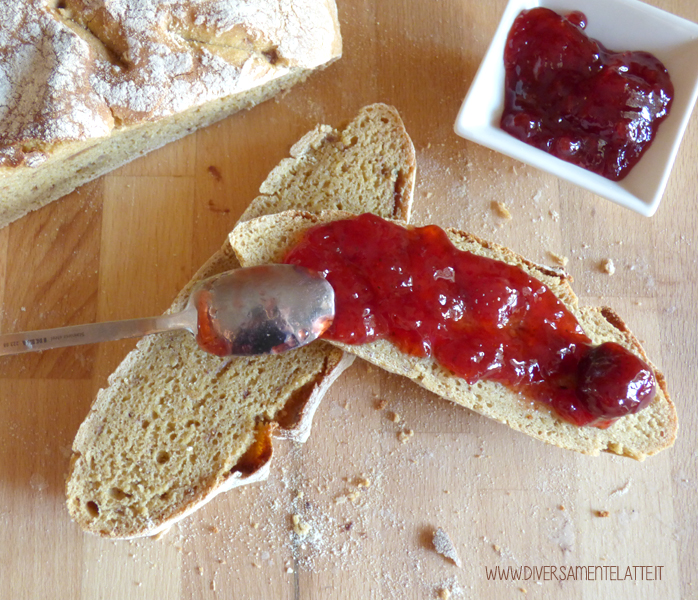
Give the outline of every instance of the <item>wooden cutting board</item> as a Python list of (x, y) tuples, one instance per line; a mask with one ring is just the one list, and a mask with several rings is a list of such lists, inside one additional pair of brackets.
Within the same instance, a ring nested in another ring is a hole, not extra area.
[[(112, 542), (85, 535), (68, 519), (62, 488), (73, 438), (96, 393), (135, 342), (118, 342), (0, 360), (0, 599), (114, 599), (401, 599), (450, 598), (669, 599), (698, 598), (697, 411), (692, 405), (696, 386), (698, 218), (694, 207), (698, 190), (698, 121), (692, 117), (662, 205), (649, 220), (534, 169), (456, 137), (452, 131), (456, 114), (506, 3), (457, 0), (385, 2), (338, 0), (344, 43), (344, 58), (283, 97), (231, 118), (128, 165), (0, 231), (1, 331), (13, 331), (157, 314), (166, 308), (180, 287), (220, 245), (269, 172), (302, 134), (319, 122), (339, 125), (366, 104), (381, 101), (396, 105), (416, 146), (419, 171), (413, 221), (457, 226), (514, 249), (542, 263), (554, 264), (551, 252), (567, 258), (582, 303), (609, 303), (624, 317), (666, 375), (680, 415), (681, 431), (675, 447), (641, 463), (613, 456), (587, 457), (547, 446), (433, 396), (414, 385), (358, 361), (330, 390), (316, 417), (313, 434), (305, 446), (279, 442), (268, 482), (223, 495), (159, 540)], [(432, 550), (431, 536), (438, 527), (449, 535), (463, 563), (458, 567)], [(651, 4), (698, 22), (698, 4), (692, 0), (651, 0)], [(570, 567), (587, 567), (597, 580), (555, 580)], [(304, 541), (292, 536), (291, 515), (298, 514), (311, 529)], [(509, 567), (521, 570), (522, 581), (490, 580)], [(497, 200), (507, 204), (513, 218), (504, 220), (492, 206)], [(617, 269), (611, 277), (600, 266), (609, 258)], [(405, 444), (398, 437), (405, 429), (415, 432)]]

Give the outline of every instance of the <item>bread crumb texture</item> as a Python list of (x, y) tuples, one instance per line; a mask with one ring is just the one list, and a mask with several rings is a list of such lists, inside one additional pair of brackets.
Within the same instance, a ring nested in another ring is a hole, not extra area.
[(90, 416), (80, 429), (76, 438), (67, 490), (69, 511), (76, 521), (89, 531), (118, 537), (148, 530), (172, 517), (189, 506), (205, 499), (209, 493), (229, 480), (257, 470), (268, 457), (261, 453), (251, 462), (242, 460), (249, 448), (266, 443), (267, 433), (258, 423), (273, 421), (294, 394), (324, 374), (327, 359), (322, 346), (310, 346), (304, 351), (282, 355), (272, 363), (267, 357), (221, 359), (201, 351), (188, 333), (173, 333), (143, 340), (112, 378), (112, 385), (98, 394)]
[[(416, 171), (416, 161), (413, 145), (396, 110), (381, 103), (362, 109), (357, 118), (339, 131), (323, 124), (307, 134), (291, 148), (291, 158), (282, 161), (272, 172), (260, 188), (261, 196), (257, 198), (253, 206), (245, 215), (245, 220), (262, 215), (299, 207), (310, 212), (320, 212), (331, 207), (357, 214), (368, 212), (404, 221), (409, 221)], [(318, 164), (324, 165), (322, 169), (317, 168)]]

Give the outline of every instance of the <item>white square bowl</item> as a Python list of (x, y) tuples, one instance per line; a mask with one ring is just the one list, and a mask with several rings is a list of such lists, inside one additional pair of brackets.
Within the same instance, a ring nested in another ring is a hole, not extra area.
[[(685, 130), (698, 94), (698, 25), (636, 0), (510, 0), (491, 43), (459, 112), (454, 131), (461, 136), (546, 171), (646, 216), (652, 216), (658, 208)], [(567, 14), (578, 9), (587, 16), (586, 34), (613, 51), (641, 50), (650, 52), (662, 61), (669, 72), (675, 91), (673, 103), (668, 117), (660, 124), (656, 137), (641, 159), (623, 180), (615, 182), (564, 161), (515, 138), (502, 130), (499, 125), (503, 109), (505, 80), (504, 51), (507, 37), (515, 19), (521, 11), (540, 6), (547, 7), (561, 14)]]

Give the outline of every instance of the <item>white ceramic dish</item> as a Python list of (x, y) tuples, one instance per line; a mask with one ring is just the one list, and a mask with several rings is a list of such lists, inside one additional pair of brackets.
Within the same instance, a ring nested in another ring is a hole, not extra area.
[[(455, 126), (456, 134), (546, 171), (647, 216), (652, 216), (658, 208), (685, 130), (698, 94), (698, 24), (686, 20), (636, 0), (510, 0), (493, 39), (459, 112)], [(587, 16), (586, 33), (613, 51), (642, 50), (655, 54), (668, 69), (675, 89), (674, 101), (669, 115), (659, 128), (657, 136), (642, 158), (625, 179), (615, 182), (563, 161), (514, 138), (500, 129), (499, 124), (503, 108), (505, 76), (503, 58), (506, 39), (514, 20), (520, 11), (543, 5), (563, 15), (578, 9)]]

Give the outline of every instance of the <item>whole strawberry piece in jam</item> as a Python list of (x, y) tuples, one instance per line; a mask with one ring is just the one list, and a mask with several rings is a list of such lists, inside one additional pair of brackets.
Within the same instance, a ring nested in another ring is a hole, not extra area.
[(642, 360), (617, 343), (608, 342), (598, 346), (592, 347), (579, 363), (577, 395), (591, 414), (600, 419), (613, 419), (637, 412), (651, 403), (656, 393), (656, 380), (650, 367)]

